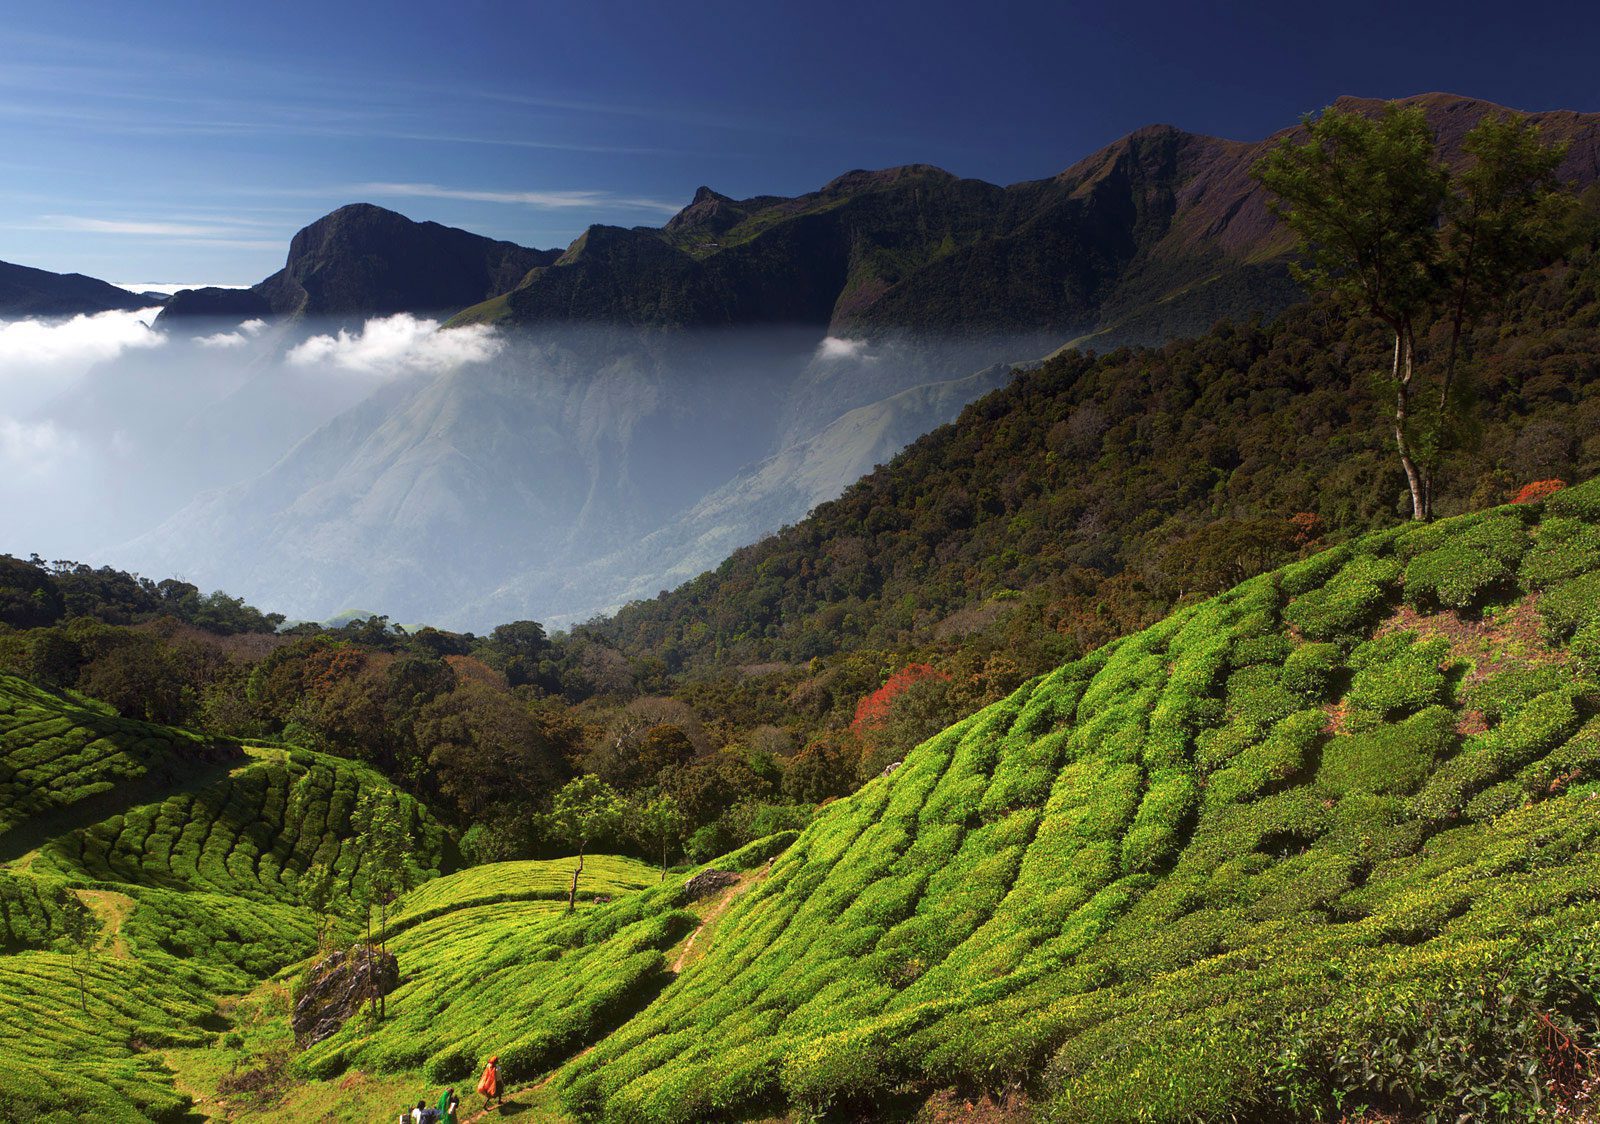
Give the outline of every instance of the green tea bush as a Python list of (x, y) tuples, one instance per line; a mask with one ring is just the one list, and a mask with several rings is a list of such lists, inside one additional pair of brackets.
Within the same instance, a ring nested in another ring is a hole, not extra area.
[(1447, 700), (1447, 681), (1438, 664), (1448, 655), (1448, 641), (1437, 640), (1424, 643), (1407, 643), (1386, 659), (1361, 660), (1358, 652), (1351, 661), (1362, 666), (1353, 679), (1347, 698), (1352, 729), (1361, 729), (1402, 718), (1423, 708)]
[(1295, 648), (1283, 662), (1280, 680), (1283, 687), (1308, 703), (1319, 703), (1328, 696), (1342, 668), (1342, 654), (1338, 645), (1327, 643), (1308, 643)]
[(1556, 643), (1567, 641), (1579, 628), (1600, 617), (1600, 571), (1594, 571), (1566, 581), (1547, 590), (1541, 598), (1538, 605), (1547, 639)]
[(1361, 555), (1348, 562), (1325, 586), (1309, 591), (1289, 604), (1284, 613), (1284, 619), (1310, 641), (1325, 641), (1352, 637), (1365, 632), (1393, 602), (1395, 585), (1401, 573), (1399, 563), (1393, 559)]
[(1600, 524), (1600, 477), (1558, 492), (1547, 501), (1545, 506), (1549, 515), (1577, 519), (1594, 524)]
[(1356, 792), (1405, 795), (1412, 792), (1429, 777), (1437, 761), (1447, 753), (1455, 741), (1455, 719), (1453, 713), (1444, 707), (1431, 706), (1394, 725), (1385, 724), (1361, 733), (1333, 738), (1323, 749), (1318, 782), (1340, 797)]
[(1571, 518), (1549, 517), (1540, 526), (1537, 541), (1520, 565), (1519, 578), (1527, 586), (1534, 589), (1545, 589), (1600, 568), (1600, 525)]
[(1478, 608), (1496, 595), (1503, 593), (1512, 586), (1512, 571), (1506, 563), (1462, 544), (1443, 547), (1420, 554), (1408, 563), (1404, 572), (1405, 598), (1408, 604), (1426, 612), (1448, 609), (1461, 611)]

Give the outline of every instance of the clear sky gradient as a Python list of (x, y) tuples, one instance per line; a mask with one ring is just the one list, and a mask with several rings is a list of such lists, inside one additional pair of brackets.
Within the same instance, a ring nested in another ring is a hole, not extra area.
[(997, 183), (1044, 177), (1139, 126), (1156, 122), (1238, 139), (1256, 139), (1345, 93), (1384, 97), (1444, 89), (1526, 109), (1600, 110), (1600, 5), (1572, 3), (1161, 3), (1044, 4), (914, 2), (460, 3), (167, 0), (141, 4), (55, 0), (6, 6), (0, 38), (0, 259), (121, 282), (250, 284), (280, 267), (290, 234), (336, 205), (361, 200), (532, 246), (563, 246), (592, 222), (659, 225), (704, 182), (732, 196), (810, 191), (846, 169), (924, 162)]

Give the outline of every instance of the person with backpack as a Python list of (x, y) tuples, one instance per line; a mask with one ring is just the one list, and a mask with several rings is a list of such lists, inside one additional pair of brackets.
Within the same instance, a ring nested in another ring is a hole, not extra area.
[(498, 1054), (490, 1057), (477, 1086), (477, 1091), (485, 1097), (485, 1110), (491, 1101), (497, 1105), (501, 1103), (501, 1091), (498, 1070)]
[(410, 1117), (413, 1124), (437, 1124), (438, 1117), (434, 1109), (427, 1107), (425, 1100), (419, 1100), (416, 1107), (411, 1112)]
[(450, 1088), (441, 1096), (437, 1108), (437, 1118), (438, 1124), (458, 1124), (458, 1113), (460, 1101), (454, 1089)]

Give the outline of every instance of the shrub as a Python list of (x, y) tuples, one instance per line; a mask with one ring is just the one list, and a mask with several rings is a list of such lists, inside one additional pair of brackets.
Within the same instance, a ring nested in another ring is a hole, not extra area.
[(1564, 489), (1552, 497), (1545, 506), (1549, 514), (1583, 520), (1592, 523), (1600, 523), (1600, 476), (1582, 484)]
[(1445, 700), (1447, 680), (1437, 665), (1449, 648), (1445, 641), (1438, 641), (1408, 646), (1392, 659), (1367, 663), (1355, 676), (1348, 695), (1353, 727), (1358, 728), (1398, 718)]
[(1542, 617), (1546, 638), (1553, 642), (1563, 642), (1570, 638), (1579, 628), (1600, 616), (1600, 571), (1594, 571), (1564, 582), (1546, 592), (1539, 601), (1539, 611)]
[(1541, 525), (1537, 542), (1523, 560), (1519, 573), (1520, 580), (1531, 588), (1544, 589), (1600, 568), (1600, 526), (1571, 518), (1549, 517)]
[(1434, 705), (1395, 725), (1385, 725), (1360, 733), (1332, 738), (1324, 747), (1317, 782), (1339, 796), (1354, 792), (1403, 795), (1413, 792), (1428, 777), (1438, 759), (1447, 752), (1454, 739), (1454, 716), (1448, 709)]
[(1284, 618), (1310, 640), (1321, 641), (1352, 637), (1365, 631), (1391, 602), (1394, 584), (1400, 575), (1400, 566), (1395, 560), (1361, 555), (1343, 567), (1336, 576), (1320, 589), (1311, 590), (1290, 604), (1284, 611)]
[(1505, 563), (1464, 545), (1438, 548), (1418, 555), (1406, 566), (1404, 577), (1406, 602), (1421, 610), (1432, 611), (1440, 609), (1468, 610), (1480, 607), (1492, 596), (1509, 588), (1512, 580), (1512, 573)]
[(1546, 479), (1525, 484), (1517, 491), (1511, 502), (1520, 505), (1542, 502), (1566, 487), (1565, 482), (1559, 479)]
[(1342, 658), (1339, 646), (1328, 643), (1308, 643), (1295, 648), (1284, 661), (1280, 679), (1283, 686), (1307, 702), (1320, 702), (1328, 696), (1341, 666)]

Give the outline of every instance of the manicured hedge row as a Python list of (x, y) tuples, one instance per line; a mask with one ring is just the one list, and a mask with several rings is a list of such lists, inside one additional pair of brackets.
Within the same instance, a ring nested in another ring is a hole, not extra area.
[(152, 771), (174, 776), (189, 765), (225, 756), (227, 751), (189, 733), (120, 718), (103, 706), (71, 696), (50, 693), (12, 676), (0, 675), (0, 836), (37, 815), (76, 804), (147, 776)]

